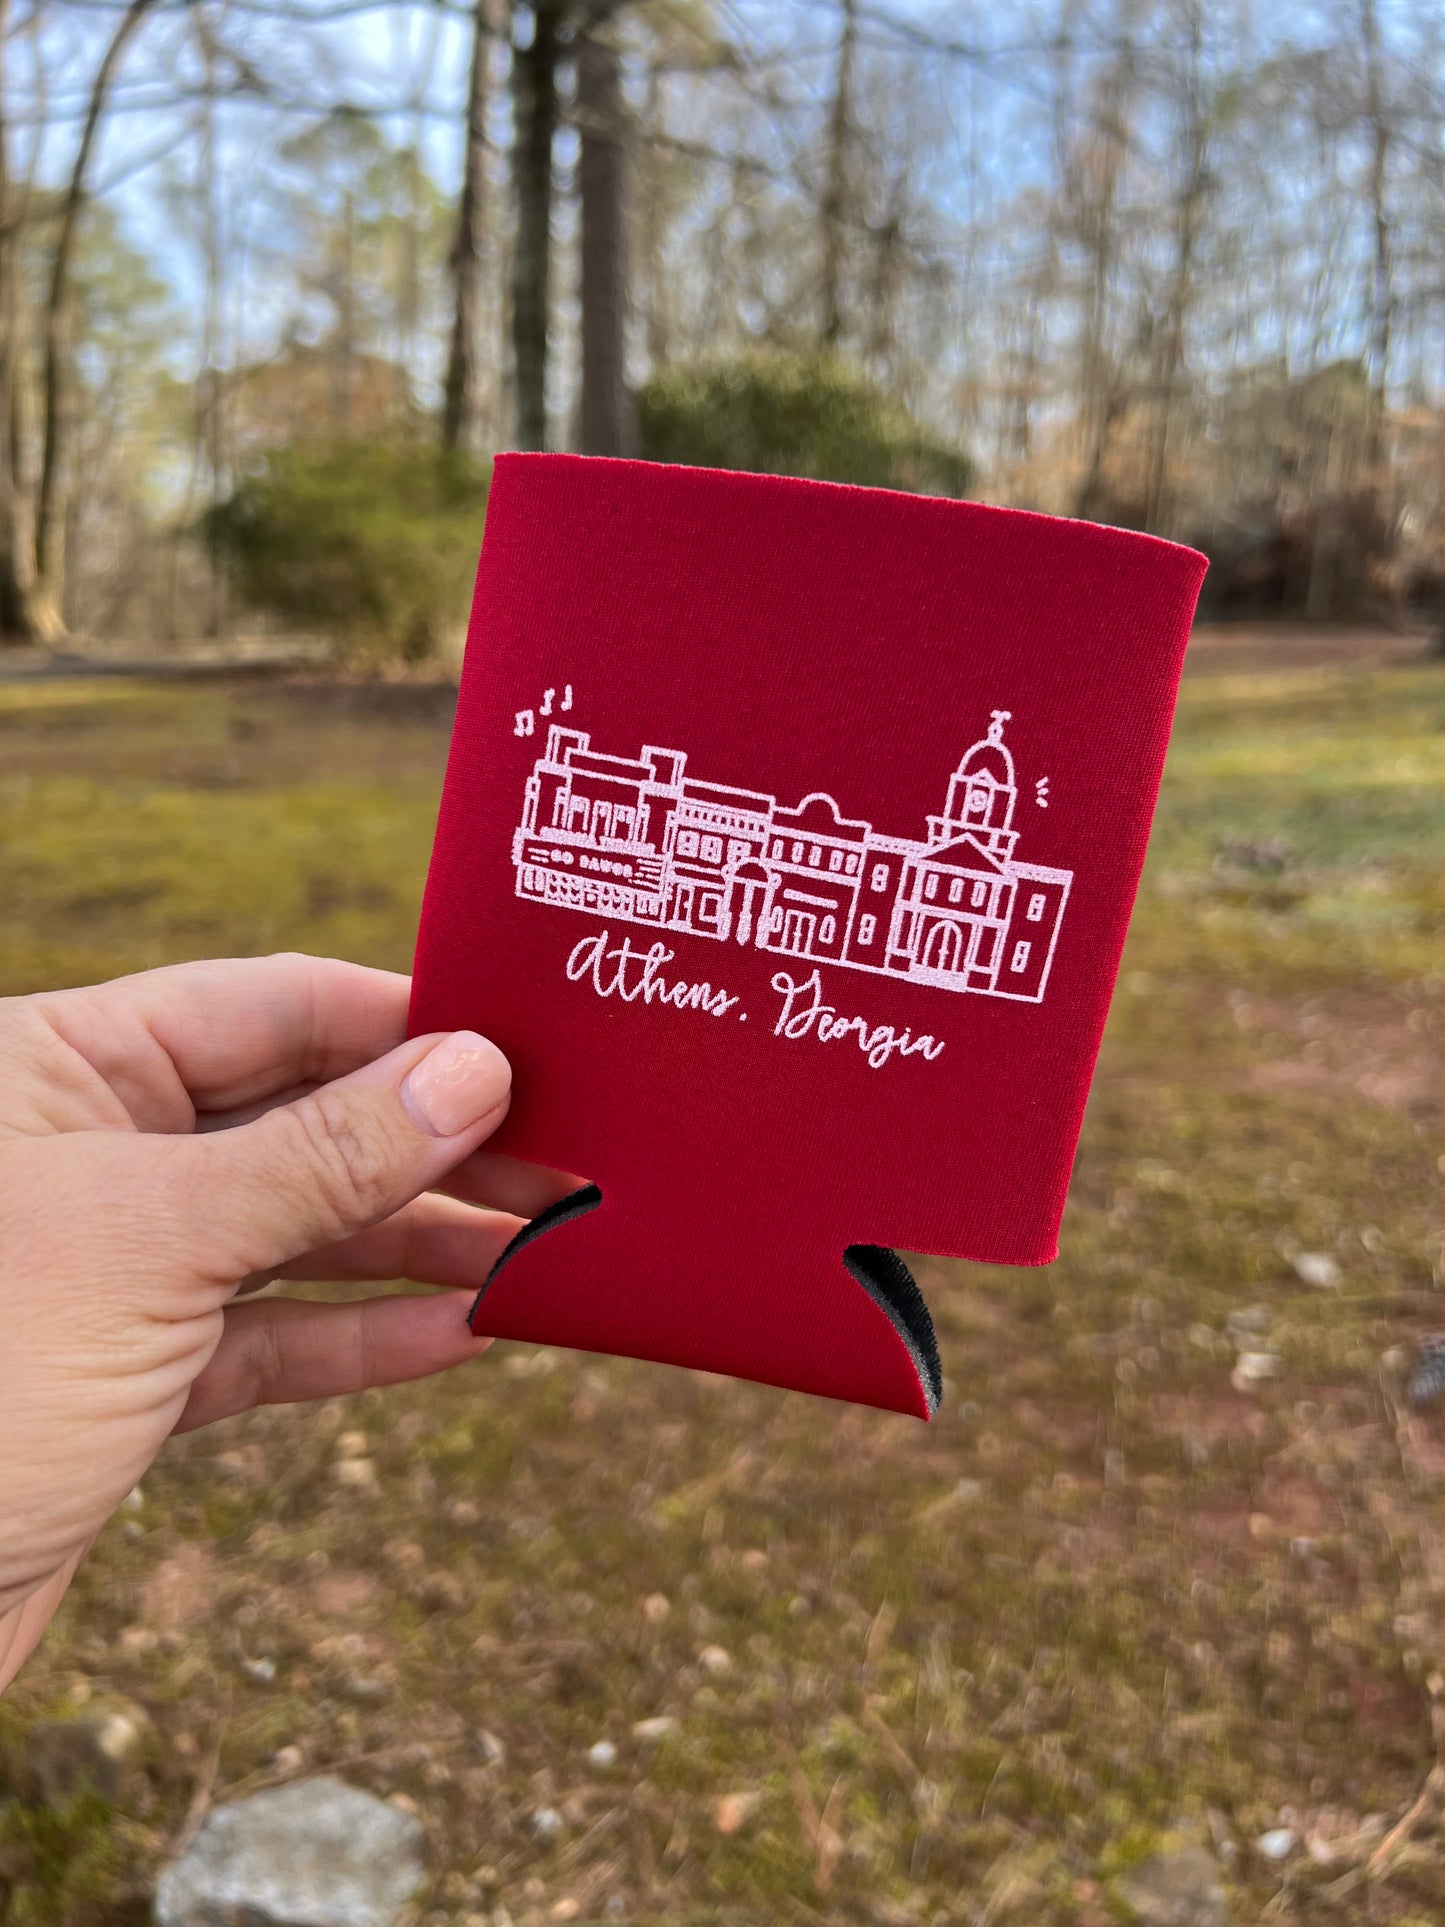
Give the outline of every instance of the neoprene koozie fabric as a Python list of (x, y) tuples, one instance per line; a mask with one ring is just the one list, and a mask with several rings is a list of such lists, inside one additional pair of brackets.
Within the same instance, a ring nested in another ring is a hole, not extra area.
[(941, 1382), (927, 1310), (889, 1246), (1020, 1265), (1052, 1259), (1078, 1132), (1147, 840), (1204, 557), (1141, 535), (982, 506), (793, 480), (559, 456), (503, 455), (496, 463), (459, 706), (416, 958), (412, 1031), (472, 1026), (496, 1038), (515, 1066), (514, 1100), (495, 1148), (584, 1175), (596, 1186), (541, 1234), (521, 1238), (481, 1293), (472, 1320), (480, 1332), (673, 1362), (928, 1416)]

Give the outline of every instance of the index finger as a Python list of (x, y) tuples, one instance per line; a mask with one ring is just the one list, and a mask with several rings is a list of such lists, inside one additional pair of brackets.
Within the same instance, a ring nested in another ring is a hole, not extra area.
[(280, 953), (264, 958), (208, 961), (170, 966), (81, 990), (57, 992), (38, 999), (48, 1023), (107, 1080), (141, 1129), (189, 1128), (175, 1119), (184, 1098), (193, 1110), (224, 1110), (246, 1105), (290, 1084), (326, 1082), (355, 1070), (397, 1046), (405, 1038), (410, 978), (338, 960)]

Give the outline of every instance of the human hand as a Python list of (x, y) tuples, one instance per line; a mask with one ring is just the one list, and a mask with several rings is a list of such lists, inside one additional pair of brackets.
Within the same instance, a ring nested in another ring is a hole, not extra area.
[[(470, 1031), (405, 1040), (408, 979), (339, 962), (281, 955), (266, 959), (181, 965), (85, 989), (0, 1001), (0, 1689), (32, 1650), (95, 1535), (171, 1434), (259, 1404), (328, 1397), (433, 1373), (478, 1354), (488, 1341), (470, 1336), (465, 1312), (490, 1266), (523, 1221), (570, 1187), (555, 1175), (477, 1150), (507, 1112), (511, 1070), (496, 1047)], [(450, 1291), (331, 1304), (244, 1296), (274, 1279), (410, 1279)]]

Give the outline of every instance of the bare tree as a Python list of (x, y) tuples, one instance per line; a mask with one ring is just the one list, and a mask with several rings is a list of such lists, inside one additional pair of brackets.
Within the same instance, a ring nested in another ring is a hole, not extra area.
[(1364, 55), (1365, 123), (1370, 155), (1368, 185), (1373, 247), (1369, 365), (1373, 406), (1368, 459), (1372, 472), (1380, 466), (1394, 305), (1392, 265), (1392, 236), (1387, 197), (1387, 186), (1393, 130), (1384, 97), (1379, 29), (1375, 0), (1360, 0), (1360, 34)]
[[(1111, 348), (1109, 321), (1123, 241), (1121, 229), (1121, 188), (1132, 137), (1139, 85), (1139, 50), (1135, 30), (1136, 0), (1121, 0), (1113, 47), (1088, 91), (1091, 101), (1077, 136), (1067, 127), (1067, 83), (1061, 80), (1056, 96), (1056, 143), (1062, 186), (1062, 212), (1068, 238), (1082, 254), (1079, 415), (1083, 448), (1083, 473), (1074, 502), (1074, 514), (1085, 517), (1098, 513), (1103, 505), (1103, 469), (1112, 430), (1128, 399)], [(1055, 52), (1062, 72), (1073, 50), (1073, 21), (1069, 10)]]
[(578, 40), (576, 114), (580, 135), (579, 179), (581, 211), (581, 393), (579, 417), (579, 444), (585, 453), (616, 457), (630, 452), (632, 440), (631, 404), (626, 367), (628, 304), (627, 197), (627, 119), (622, 90), (616, 14), (610, 11), (589, 23)]
[(1161, 532), (1167, 522), (1167, 489), (1170, 440), (1184, 360), (1185, 332), (1194, 292), (1194, 267), (1209, 186), (1208, 155), (1212, 116), (1204, 72), (1202, 0), (1177, 0), (1184, 49), (1178, 77), (1181, 128), (1179, 180), (1171, 210), (1173, 256), (1162, 324), (1158, 332), (1154, 375), (1155, 403), (1152, 445), (1149, 454), (1144, 507), (1147, 527)]
[(484, 222), (487, 143), (486, 124), (488, 71), (495, 20), (496, 0), (475, 0), (465, 123), (463, 170), (456, 235), (450, 259), (453, 287), (453, 317), (444, 394), (442, 446), (450, 452), (466, 445), (472, 431), (476, 407), (477, 341), (482, 275), (481, 245)]
[(551, 226), (553, 191), (553, 145), (558, 119), (558, 68), (561, 60), (563, 15), (561, 0), (537, 0), (529, 9), (514, 12), (512, 67), (514, 115), (513, 182), (516, 233), (513, 264), (512, 323), (518, 442), (523, 449), (543, 450), (547, 443), (547, 382), (551, 280)]
[(829, 116), (826, 174), (820, 206), (823, 245), (820, 338), (825, 348), (836, 346), (843, 329), (841, 300), (845, 223), (849, 211), (850, 153), (853, 136), (852, 103), (857, 36), (857, 0), (841, 0), (842, 18), (835, 82)]
[(0, 0), (0, 642), (29, 642), (46, 639), (44, 612), (36, 606), (33, 535), (23, 471), (25, 437), (23, 426), (24, 371), (20, 363), (20, 238), (24, 223), (24, 196), (10, 174), (5, 61), (10, 35), (8, 0)]
[(57, 498), (66, 440), (65, 386), (69, 371), (72, 267), (77, 230), (87, 191), (89, 169), (111, 89), (127, 47), (158, 0), (130, 0), (96, 70), (69, 179), (63, 197), (43, 316), (43, 352), (41, 461), (35, 513), (35, 614), (42, 636), (53, 639), (64, 632), (58, 585), (60, 540)]
[[(203, 470), (211, 507), (220, 500), (225, 478), (225, 400), (221, 345), (224, 268), (216, 146), (218, 45), (205, 9), (197, 6), (192, 14), (192, 23), (202, 66), (204, 89), (198, 113), (197, 168), (195, 208), (203, 274), (200, 366), (195, 387), (194, 428), (190, 494), (193, 498)], [(210, 601), (205, 623), (207, 634), (218, 634), (222, 625), (225, 579), (218, 555), (210, 556)], [(186, 519), (190, 519), (191, 503), (188, 499)]]

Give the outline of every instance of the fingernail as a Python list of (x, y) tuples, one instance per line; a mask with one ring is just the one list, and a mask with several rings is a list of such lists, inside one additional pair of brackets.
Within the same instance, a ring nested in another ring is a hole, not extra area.
[(503, 1104), (509, 1092), (512, 1074), (506, 1057), (492, 1042), (473, 1031), (458, 1031), (441, 1040), (410, 1072), (401, 1086), (401, 1099), (415, 1122), (427, 1133), (440, 1139), (461, 1134)]

